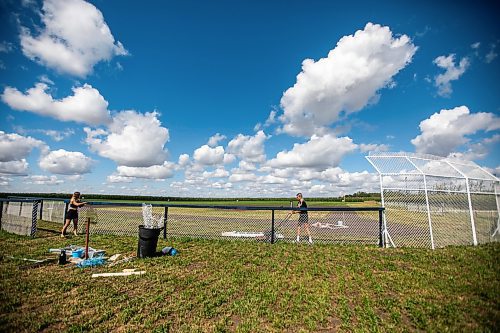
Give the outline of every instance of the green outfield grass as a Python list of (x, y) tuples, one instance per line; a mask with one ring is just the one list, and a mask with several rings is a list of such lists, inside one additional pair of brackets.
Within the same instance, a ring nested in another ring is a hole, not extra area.
[[(48, 257), (47, 249), (85, 242), (82, 236), (62, 240), (58, 235), (41, 231), (34, 239), (0, 232), (0, 332), (110, 332), (354, 332), (460, 331), (494, 332), (500, 329), (500, 270), (498, 263), (500, 244), (496, 243), (477, 247), (450, 247), (433, 251), (425, 249), (383, 249), (373, 246), (299, 245), (288, 243), (271, 244), (254, 242), (177, 239), (166, 241), (160, 238), (158, 249), (168, 244), (176, 247), (181, 253), (177, 256), (137, 260), (112, 267), (82, 269), (59, 266), (55, 264), (22, 270), (17, 268), (26, 262), (5, 257), (41, 258)], [(91, 238), (91, 247), (104, 249), (110, 254), (118, 253), (131, 254), (136, 252), (137, 237), (95, 236)], [(146, 275), (129, 277), (91, 278), (92, 273), (122, 271), (125, 267), (147, 271)]]

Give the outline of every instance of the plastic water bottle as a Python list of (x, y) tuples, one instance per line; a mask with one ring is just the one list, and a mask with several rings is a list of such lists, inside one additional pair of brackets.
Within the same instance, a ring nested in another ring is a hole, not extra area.
[(173, 256), (177, 254), (177, 250), (175, 248), (171, 247), (166, 247), (164, 248), (163, 248), (161, 252), (162, 252), (163, 255), (166, 255)]

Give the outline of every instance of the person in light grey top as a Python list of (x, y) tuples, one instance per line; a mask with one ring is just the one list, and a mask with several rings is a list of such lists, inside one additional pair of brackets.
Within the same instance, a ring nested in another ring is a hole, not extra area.
[(307, 204), (303, 197), (302, 193), (297, 193), (296, 197), (298, 201), (297, 206), (299, 209), (299, 211), (293, 211), (294, 214), (299, 212), (299, 217), (297, 227), (297, 236), (296, 240), (297, 244), (300, 240), (301, 228), (303, 226), (308, 236), (308, 240), (311, 245), (313, 243), (309, 227), (308, 215), (307, 208)]

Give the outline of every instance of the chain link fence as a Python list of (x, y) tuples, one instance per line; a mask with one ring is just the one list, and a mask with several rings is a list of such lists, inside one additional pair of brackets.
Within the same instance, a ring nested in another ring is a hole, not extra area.
[[(169, 207), (166, 227), (167, 235), (181, 237), (198, 237), (218, 239), (253, 239), (272, 242), (277, 241), (296, 241), (300, 213), (291, 209), (266, 207), (241, 207), (237, 208), (231, 207), (219, 208), (190, 206), (192, 207)], [(307, 210), (308, 220), (308, 228), (312, 239), (316, 242), (349, 244), (347, 243), (373, 244), (379, 244), (380, 224), (379, 214), (380, 208), (373, 208), (354, 210), (347, 208), (311, 208)], [(305, 243), (308, 239), (308, 234), (304, 225), (300, 231), (300, 239)]]
[(40, 200), (4, 199), (0, 199), (0, 229), (8, 232), (20, 235), (34, 236), (37, 230), (37, 218), (40, 212)]
[(44, 199), (42, 202), (42, 212), (40, 218), (46, 221), (59, 223), (63, 223), (65, 214), (66, 204), (63, 200), (48, 200)]
[(441, 247), (452, 245), (476, 245), (500, 240), (500, 231), (498, 179), (473, 162), (452, 160), (429, 155), (402, 153), (375, 153), (366, 157), (379, 173), (382, 203), (385, 208), (385, 224), (392, 246)]
[(471, 201), (473, 209), (477, 240), (479, 244), (487, 243), (500, 240), (499, 227), (499, 216), (497, 208), (498, 198), (495, 201), (495, 196), (485, 194), (477, 193), (471, 195)]
[[(116, 203), (92, 202), (79, 209), (78, 232), (83, 233), (89, 220), (89, 234), (106, 234), (126, 236), (137, 236), (139, 225), (144, 225), (149, 219), (163, 229), (163, 237), (181, 237), (219, 239), (232, 239), (271, 242), (296, 240), (300, 213), (297, 209), (277, 207), (178, 205), (149, 205), (130, 203)], [(346, 207), (307, 208), (308, 228), (313, 242), (349, 244), (364, 244), (381, 245), (382, 215), (384, 209), (379, 207), (362, 207), (358, 208)], [(42, 223), (53, 225), (52, 230), (60, 230), (64, 222), (67, 201), (43, 200)], [(301, 242), (308, 242), (308, 235), (305, 225), (300, 230)], [(71, 223), (67, 231), (72, 232), (73, 224)]]

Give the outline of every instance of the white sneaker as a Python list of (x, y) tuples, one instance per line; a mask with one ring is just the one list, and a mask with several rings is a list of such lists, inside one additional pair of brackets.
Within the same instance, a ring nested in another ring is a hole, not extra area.
[(308, 242), (311, 246), (313, 243), (312, 238), (311, 240), (310, 238)]
[(61, 238), (65, 238), (65, 235), (63, 234), (60, 235)]
[(73, 232), (74, 236), (78, 236), (78, 235), (77, 231), (75, 231)]

